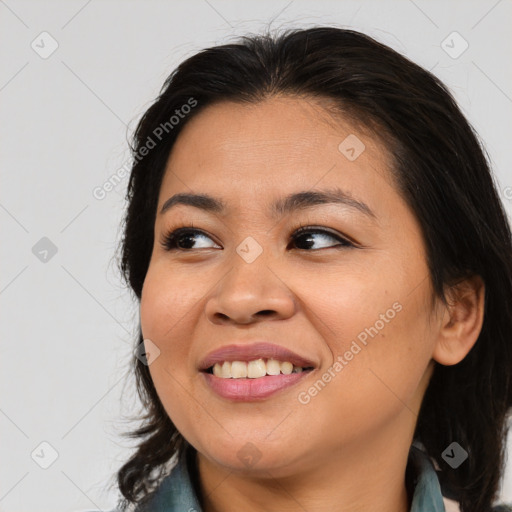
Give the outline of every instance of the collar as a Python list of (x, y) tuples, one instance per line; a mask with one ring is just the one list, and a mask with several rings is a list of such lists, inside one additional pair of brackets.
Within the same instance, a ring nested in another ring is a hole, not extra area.
[(409, 453), (408, 470), (410, 466), (413, 476), (413, 494), (411, 508), (410, 512), (445, 512), (443, 497), (438, 477), (435, 469), (428, 455), (418, 447), (412, 445)]
[[(192, 447), (187, 446), (184, 456), (180, 457), (169, 475), (164, 478), (149, 502), (145, 507), (137, 508), (137, 512), (187, 512), (191, 511), (198, 512), (203, 512), (193, 485), (187, 462), (186, 452)], [(412, 484), (413, 492), (410, 512), (445, 512), (442, 494), (437, 474), (428, 455), (419, 448), (412, 445), (409, 454), (407, 468), (412, 476)]]

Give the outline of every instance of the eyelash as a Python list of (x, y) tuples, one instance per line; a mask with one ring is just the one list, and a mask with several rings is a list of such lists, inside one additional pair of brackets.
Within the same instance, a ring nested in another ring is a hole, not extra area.
[[(327, 235), (337, 240), (340, 244), (318, 249), (311, 250), (307, 249), (298, 249), (301, 250), (311, 251), (315, 252), (324, 249), (338, 248), (339, 249), (347, 249), (354, 248), (357, 246), (347, 239), (331, 232), (327, 230), (301, 224), (295, 228), (291, 240), (295, 242), (299, 236), (306, 234), (318, 234)], [(177, 242), (182, 235), (190, 234), (195, 235), (203, 235), (211, 239), (204, 231), (197, 229), (191, 224), (187, 226), (181, 226), (171, 231), (164, 235), (161, 241), (162, 247), (167, 251), (171, 251), (175, 250), (185, 252), (190, 252), (195, 249), (184, 249), (177, 247)]]

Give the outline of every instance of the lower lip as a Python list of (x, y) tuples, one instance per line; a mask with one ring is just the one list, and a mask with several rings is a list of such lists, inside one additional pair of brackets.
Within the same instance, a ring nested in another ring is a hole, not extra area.
[(266, 376), (258, 378), (222, 378), (206, 372), (201, 372), (212, 390), (222, 397), (236, 401), (251, 401), (264, 399), (284, 389), (291, 387), (309, 375), (313, 370), (305, 371), (286, 375), (282, 374), (274, 376)]

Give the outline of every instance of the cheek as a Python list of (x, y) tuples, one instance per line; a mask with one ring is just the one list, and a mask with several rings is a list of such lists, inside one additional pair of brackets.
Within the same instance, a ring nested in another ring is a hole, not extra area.
[(168, 415), (178, 428), (189, 429), (188, 419), (201, 413), (193, 410), (196, 405), (190, 398), (189, 383), (191, 367), (190, 356), (190, 346), (191, 330), (198, 320), (195, 316), (197, 312), (194, 306), (201, 299), (202, 293), (189, 280), (186, 285), (184, 278), (177, 278), (178, 273), (171, 274), (158, 269), (156, 265), (149, 269), (143, 287), (140, 304), (140, 319), (143, 338), (151, 340), (159, 349), (159, 356), (149, 365), (149, 371), (159, 397)]
[[(388, 273), (369, 272), (364, 275), (341, 276), (336, 279), (315, 281), (315, 293), (309, 295), (310, 306), (316, 308), (316, 316), (323, 321), (316, 322), (316, 328), (322, 335), (332, 355), (332, 361), (327, 361), (319, 377), (329, 382), (325, 387), (320, 383), (318, 389), (325, 393), (325, 400), (317, 398), (317, 405), (329, 402), (343, 404), (345, 412), (350, 409), (354, 421), (360, 425), (364, 424), (363, 416), (396, 412), (412, 399), (431, 358), (434, 338), (427, 328), (428, 323), (426, 301), (422, 294), (429, 291), (422, 286), (412, 294), (404, 278)], [(317, 391), (311, 390), (313, 396)]]
[(197, 305), (205, 292), (189, 281), (185, 283), (185, 277), (177, 278), (178, 273), (159, 272), (156, 266), (146, 275), (140, 303), (140, 319), (143, 338), (148, 339), (158, 347), (159, 355), (149, 366), (149, 370), (157, 391), (164, 405), (169, 401), (176, 402), (174, 397), (179, 396), (180, 383), (185, 383), (195, 369), (190, 349), (195, 325), (197, 324), (199, 311)]
[(145, 279), (140, 302), (140, 315), (141, 327), (144, 338), (149, 338), (162, 344), (161, 350), (167, 348), (174, 337), (174, 333), (181, 328), (181, 322), (191, 315), (194, 306), (201, 297), (201, 291), (196, 284), (188, 278), (180, 277), (180, 273), (161, 270), (157, 264), (149, 268)]
[(377, 437), (382, 430), (393, 424), (396, 418), (403, 415), (409, 421), (413, 420), (418, 411), (418, 388), (429, 361), (428, 342), (418, 337), (419, 330), (411, 327), (410, 318), (417, 321), (417, 317), (403, 308), (384, 328), (373, 330), (375, 321), (371, 315), (372, 323), (366, 328), (364, 322), (359, 330), (354, 324), (353, 331), (365, 333), (365, 337), (358, 338), (353, 336), (341, 339), (332, 348), (335, 363), (321, 369), (316, 381), (311, 382), (309, 387), (298, 390), (301, 409), (311, 423), (317, 422), (317, 427), (332, 444), (341, 444), (359, 439)]
[(343, 353), (349, 349), (352, 340), (358, 339), (363, 343), (372, 337), (378, 335), (384, 339), (390, 326), (402, 314), (398, 311), (403, 309), (398, 300), (401, 294), (392, 279), (382, 277), (385, 273), (377, 273), (367, 268), (349, 272), (339, 272), (317, 276), (313, 279), (301, 278), (303, 282), (297, 282), (296, 290), (302, 289), (306, 307), (315, 313), (311, 319), (334, 355)]

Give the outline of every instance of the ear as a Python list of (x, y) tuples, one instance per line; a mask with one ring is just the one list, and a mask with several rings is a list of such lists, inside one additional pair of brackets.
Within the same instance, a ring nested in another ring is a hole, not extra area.
[(441, 364), (448, 366), (457, 364), (464, 359), (476, 342), (480, 333), (483, 324), (485, 304), (485, 284), (480, 276), (475, 275), (451, 287), (447, 293), (448, 305), (444, 307), (444, 315), (440, 325), (439, 335), (431, 358)]

